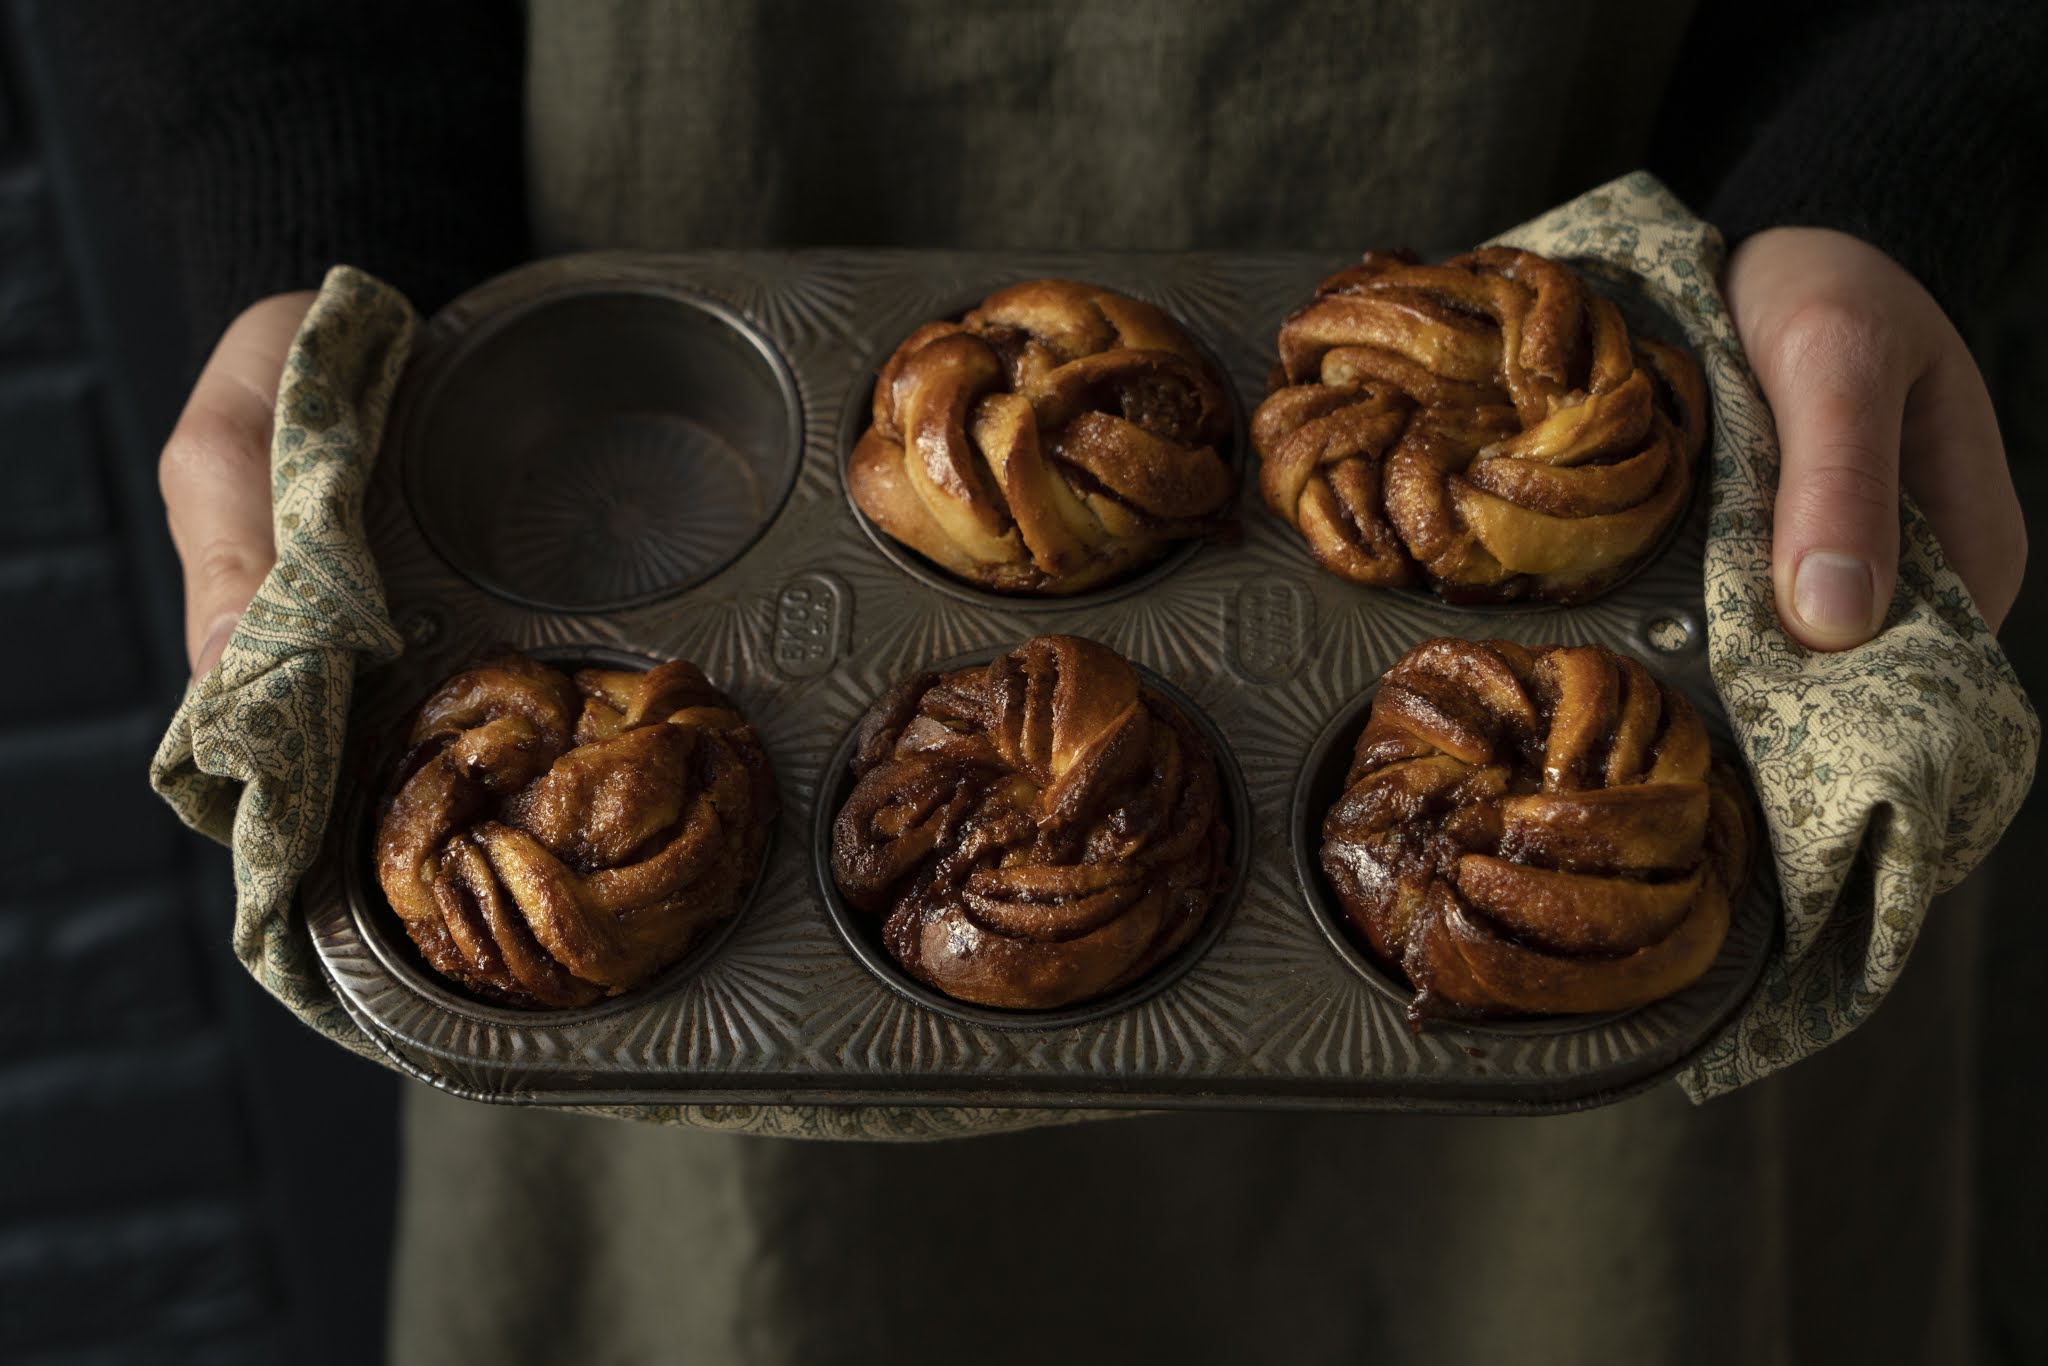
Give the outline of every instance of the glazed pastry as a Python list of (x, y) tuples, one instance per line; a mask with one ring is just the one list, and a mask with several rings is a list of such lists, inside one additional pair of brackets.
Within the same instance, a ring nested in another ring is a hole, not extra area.
[(1158, 557), (1175, 541), (1211, 534), (1222, 524), (1235, 491), (1234, 476), (1218, 452), (1231, 430), (1224, 385), (1178, 324), (1149, 304), (1088, 285), (1041, 279), (999, 290), (958, 323), (933, 321), (912, 333), (890, 357), (876, 380), (871, 425), (852, 452), (848, 479), (853, 500), (881, 531), (961, 578), (1003, 592), (1066, 595), (1106, 583)]
[(1529, 648), (1507, 642), (1436, 639), (1409, 650), (1384, 676), (1346, 778), (1346, 789), (1324, 821), (1321, 865), (1346, 914), (1380, 958), (1402, 970), (1416, 990), (1411, 1020), (1437, 1015), (1485, 1016), (1613, 1011), (1661, 999), (1700, 978), (1719, 952), (1748, 863), (1748, 809), (1734, 778), (1712, 765), (1707, 737), (1689, 703), (1638, 663), (1597, 645)]
[(694, 665), (676, 660), (642, 672), (583, 670), (571, 677), (521, 655), (507, 654), (451, 678), (421, 704), (376, 837), (376, 871), (384, 893), (431, 968), (490, 1000), (525, 1007), (577, 1007), (630, 989), (680, 959), (704, 930), (735, 912), (756, 874), (778, 807), (767, 757), (754, 731)]
[(911, 976), (958, 1000), (999, 1007), (1050, 1008), (1086, 1002), (1136, 981), (1189, 940), (1209, 911), (1223, 879), (1229, 836), (1215, 760), (1202, 736), (1172, 703), (1145, 686), (1124, 658), (1092, 640), (1037, 637), (981, 666), (909, 679), (883, 696), (863, 719), (853, 766), (857, 782), (835, 822), (832, 866), (838, 887), (857, 909), (883, 917), (884, 946)]
[(1685, 506), (1707, 431), (1707, 395), (1698, 365), (1685, 351), (1631, 332), (1614, 305), (1564, 265), (1521, 250), (1493, 246), (1428, 266), (1403, 253), (1368, 252), (1361, 265), (1330, 276), (1281, 329), (1274, 388), (1255, 415), (1251, 430), (1266, 504), (1301, 532), (1317, 562), (1338, 575), (1370, 587), (1428, 584), (1450, 601), (1580, 601), (1600, 591), (1653, 549)]

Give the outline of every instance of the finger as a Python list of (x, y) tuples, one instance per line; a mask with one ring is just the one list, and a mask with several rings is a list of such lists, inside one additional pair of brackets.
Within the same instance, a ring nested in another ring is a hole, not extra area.
[(173, 541), (184, 571), (187, 651), (196, 678), (212, 670), (231, 631), (273, 562), (268, 456), (273, 414), (283, 359), (314, 295), (310, 292), (265, 299), (231, 322), (201, 373), (160, 459), (159, 478)]
[(2020, 587), (2027, 549), (2024, 521), (1988, 390), (1963, 341), (1950, 328), (1931, 368), (1912, 388), (1906, 402), (1901, 442), (1901, 476), (1986, 622), (1996, 631), (2013, 605)]
[(1773, 579), (1780, 619), (1795, 638), (1812, 648), (1835, 651), (1864, 643), (1876, 635), (1893, 593), (1898, 557), (1898, 490), (1901, 424), (1910, 380), (1907, 362), (1871, 314), (1823, 294), (1795, 310), (1753, 356), (1758, 378), (1774, 414), (1781, 445), (1781, 473), (1775, 508)]

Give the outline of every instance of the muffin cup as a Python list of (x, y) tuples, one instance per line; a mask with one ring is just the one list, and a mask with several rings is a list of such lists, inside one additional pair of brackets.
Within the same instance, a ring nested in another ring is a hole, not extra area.
[(802, 424), (795, 383), (775, 349), (728, 308), (678, 289), (568, 286), (531, 297), (435, 353), (409, 379), (392, 420), (409, 502), (429, 543), (455, 569), (497, 596), (543, 609), (594, 613), (656, 600), (701, 584), (740, 557), (774, 519), (793, 483), (800, 457)]
[[(1043, 613), (1092, 610), (1156, 588), (1177, 573), (1212, 543), (1208, 538), (1192, 538), (1167, 548), (1159, 557), (1102, 586), (1071, 594), (1002, 592), (959, 577), (883, 531), (855, 501), (849, 474), (851, 452), (873, 421), (874, 380), (903, 340), (897, 337), (869, 356), (863, 370), (869, 381), (850, 390), (839, 424), (839, 478), (847, 509), (870, 543), (900, 571), (925, 585), (958, 600), (1003, 612)], [(1241, 517), (1257, 499), (1255, 471), (1248, 471), (1245, 457), (1249, 449), (1246, 411), (1215, 350), (1187, 321), (1167, 310), (1217, 376), (1225, 376), (1225, 392), (1231, 415), (1231, 433), (1221, 458), (1237, 478), (1238, 490), (1225, 514)], [(1006, 281), (996, 283), (930, 315), (928, 320), (959, 321)], [(1157, 300), (1134, 294), (1145, 301), (1162, 307)]]
[[(373, 874), (375, 844), (381, 817), (382, 785), (406, 749), (402, 732), (394, 729), (358, 752), (365, 768), (336, 817), (346, 848), (353, 852), (340, 869), (357, 934), (393, 978), (437, 1008), (476, 1022), (527, 1027), (567, 1026), (595, 1021), (643, 1006), (646, 1000), (669, 993), (706, 964), (745, 916), (775, 856), (775, 830), (771, 828), (754, 875), (734, 912), (702, 933), (680, 959), (633, 988), (585, 1006), (558, 1008), (523, 1008), (496, 1003), (444, 977), (427, 964)], [(662, 660), (609, 646), (541, 646), (523, 651), (540, 662), (571, 673), (584, 667), (644, 672)], [(421, 680), (417, 696), (425, 698), (444, 676), (438, 672)]]
[[(1320, 864), (1324, 817), (1344, 791), (1343, 779), (1379, 688), (1375, 682), (1336, 715), (1312, 743), (1294, 787), (1290, 809), (1291, 852), (1296, 878), (1309, 914), (1334, 951), (1373, 989), (1406, 1011), (1416, 992), (1400, 968), (1377, 955), (1344, 911)], [(1594, 1014), (1503, 1017), (1440, 1016), (1424, 1020), (1422, 1028), (1454, 1030), (1475, 1035), (1531, 1036), (1607, 1025), (1633, 1012), (1613, 1011)]]
[[(859, 723), (849, 727), (818, 779), (811, 828), (812, 863), (818, 890), (834, 928), (850, 952), (887, 987), (918, 1005), (967, 1023), (1001, 1029), (1059, 1030), (1118, 1014), (1169, 988), (1195, 965), (1222, 934), (1245, 885), (1251, 810), (1242, 775), (1221, 732), (1185, 694), (1148, 669), (1133, 665), (1142, 683), (1170, 702), (1201, 733), (1211, 748), (1229, 809), (1230, 839), (1223, 882), (1200, 926), (1187, 943), (1136, 981), (1091, 1001), (1047, 1009), (1006, 1009), (957, 1000), (909, 975), (882, 944), (883, 916), (864, 913), (846, 902), (833, 874), (833, 827), (855, 784), (851, 763), (858, 746)], [(990, 651), (934, 664), (929, 671), (940, 674), (987, 663), (1001, 651)]]
[[(1673, 520), (1644, 552), (1603, 587), (1566, 605), (1542, 600), (1503, 601), (1457, 600), (1441, 597), (1427, 583), (1366, 591), (1391, 593), (1438, 611), (1475, 618), (1540, 611), (1567, 611), (1589, 607), (1624, 590), (1641, 577), (1655, 574), (1693, 519), (1695, 506), (1707, 497), (1708, 473), (1715, 435), (1711, 402), (1708, 414), (1708, 435)], [(1614, 303), (1632, 333), (1684, 348), (1684, 331), (1664, 309), (1607, 273), (1600, 263), (1570, 258), (1560, 258), (1581, 273), (1588, 286)], [(1458, 253), (1431, 253), (1426, 259), (1436, 261)], [(1307, 545), (1296, 532), (1304, 557), (1310, 556)]]

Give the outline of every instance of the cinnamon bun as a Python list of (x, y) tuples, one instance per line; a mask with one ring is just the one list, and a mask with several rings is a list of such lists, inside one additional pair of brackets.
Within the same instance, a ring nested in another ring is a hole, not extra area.
[(1105, 584), (1158, 557), (1175, 542), (1214, 533), (1224, 525), (1236, 479), (1219, 451), (1229, 436), (1230, 416), (1224, 383), (1179, 325), (1151, 305), (1091, 285), (1039, 279), (999, 290), (959, 322), (931, 322), (912, 332), (882, 367), (874, 392), (871, 424), (850, 455), (849, 484), (853, 500), (881, 531), (962, 579), (1003, 592), (1064, 595)]
[(1604, 1012), (1636, 1006), (1673, 994), (1704, 974), (1722, 945), (1747, 866), (1750, 816), (1735, 778), (1713, 764), (1706, 734), (1688, 702), (1639, 663), (1597, 645), (1529, 648), (1508, 642), (1436, 639), (1410, 649), (1383, 677), (1339, 798), (1324, 819), (1321, 865), (1347, 917), (1383, 961), (1398, 968), (1417, 991), (1410, 1018)]
[(1616, 306), (1565, 265), (1525, 251), (1492, 246), (1429, 266), (1404, 253), (1368, 251), (1360, 265), (1330, 276), (1282, 328), (1273, 388), (1250, 427), (1265, 501), (1301, 533), (1319, 564), (1369, 587), (1427, 583), (1449, 601), (1576, 601), (1598, 594), (1654, 548), (1685, 506), (1706, 436), (1707, 396), (1699, 365), (1683, 350), (1631, 331)]
[(529, 1008), (579, 1006), (629, 990), (681, 958), (708, 927), (734, 914), (755, 877), (778, 807), (768, 760), (756, 732), (693, 664), (677, 660), (640, 672), (585, 669), (570, 676), (519, 654), (507, 654), (447, 679), (419, 708), (376, 835), (378, 883), (432, 969), (489, 1000)]
[(837, 886), (855, 908), (882, 918), (883, 944), (909, 975), (958, 1000), (997, 1007), (1043, 1009), (1087, 1002), (1135, 982), (1188, 942), (1208, 914), (1223, 882), (1230, 836), (1216, 761), (1200, 731), (1114, 651), (1090, 640), (1056, 636), (1035, 638), (981, 666), (910, 678), (883, 696), (863, 720), (853, 766), (857, 780), (834, 825), (832, 866)]

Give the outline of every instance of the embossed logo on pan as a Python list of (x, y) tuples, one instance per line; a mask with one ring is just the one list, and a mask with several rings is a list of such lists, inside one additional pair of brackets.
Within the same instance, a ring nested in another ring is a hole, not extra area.
[(849, 637), (852, 612), (852, 589), (835, 575), (817, 571), (800, 574), (786, 582), (776, 596), (773, 655), (778, 672), (795, 681), (823, 675), (844, 655)]
[(1292, 677), (1306, 655), (1314, 620), (1314, 599), (1304, 585), (1286, 579), (1249, 582), (1239, 589), (1233, 604), (1230, 639), (1236, 671), (1247, 680), (1256, 683), (1278, 683)]

